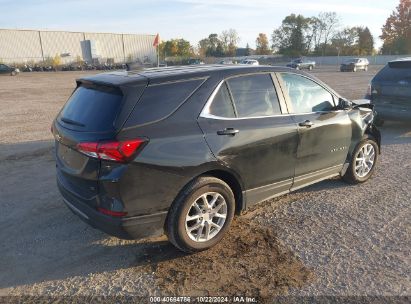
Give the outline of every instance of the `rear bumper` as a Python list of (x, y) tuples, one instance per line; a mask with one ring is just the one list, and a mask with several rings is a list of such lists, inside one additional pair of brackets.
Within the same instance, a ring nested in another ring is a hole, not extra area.
[(73, 194), (64, 188), (57, 178), (57, 185), (65, 203), (71, 211), (80, 217), (83, 221), (96, 228), (110, 235), (123, 239), (138, 239), (162, 235), (164, 232), (164, 226), (167, 214), (167, 211), (160, 212), (147, 215), (129, 217), (117, 218), (106, 215), (99, 212), (95, 209), (91, 207)]

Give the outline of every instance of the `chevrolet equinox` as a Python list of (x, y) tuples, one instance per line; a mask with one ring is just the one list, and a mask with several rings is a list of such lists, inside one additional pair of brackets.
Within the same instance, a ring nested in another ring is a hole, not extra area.
[(234, 216), (254, 204), (338, 175), (351, 184), (365, 182), (373, 173), (380, 150), (380, 133), (373, 124), (374, 114), (372, 105), (365, 100), (348, 101), (313, 76), (292, 69), (268, 66), (225, 65), (199, 66), (160, 68), (137, 71), (104, 73), (79, 79), (75, 90), (53, 122), (52, 127), (56, 148), (57, 184), (66, 205), (83, 220), (106, 233), (120, 238), (135, 239), (164, 234), (179, 249), (188, 252), (204, 250), (218, 243), (229, 228)]

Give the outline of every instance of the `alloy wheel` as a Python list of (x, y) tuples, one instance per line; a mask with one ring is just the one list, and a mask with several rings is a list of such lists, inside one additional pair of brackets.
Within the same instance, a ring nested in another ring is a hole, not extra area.
[(185, 219), (185, 230), (190, 239), (196, 242), (205, 242), (210, 240), (216, 236), (224, 226), (227, 216), (228, 210), (226, 201), (222, 195), (216, 192), (209, 192), (202, 195), (193, 202), (189, 209)]
[(355, 174), (361, 178), (365, 177), (372, 169), (374, 165), (375, 159), (375, 150), (374, 146), (368, 143), (361, 147), (361, 148), (356, 156), (355, 163)]

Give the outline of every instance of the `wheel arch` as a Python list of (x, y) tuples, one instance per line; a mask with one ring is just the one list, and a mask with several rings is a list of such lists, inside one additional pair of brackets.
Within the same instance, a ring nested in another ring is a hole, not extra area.
[(219, 169), (215, 169), (213, 170), (207, 171), (203, 173), (196, 177), (197, 178), (201, 176), (211, 176), (219, 179), (227, 183), (233, 192), (235, 200), (235, 214), (239, 215), (241, 211), (245, 209), (245, 204), (243, 192), (243, 188), (240, 181), (238, 177), (237, 177), (232, 173), (226, 170)]
[(242, 210), (244, 210), (246, 205), (245, 198), (243, 194), (244, 188), (241, 178), (235, 173), (223, 167), (217, 166), (213, 166), (210, 168), (202, 168), (206, 170), (204, 170), (200, 173), (199, 173), (194, 176), (181, 188), (176, 197), (177, 198), (184, 189), (189, 185), (196, 179), (200, 177), (206, 177), (204, 176), (214, 177), (219, 179), (226, 183), (231, 189), (234, 195), (235, 201), (235, 214), (240, 214)]
[(380, 132), (374, 124), (370, 124), (372, 125), (369, 125), (364, 134), (364, 138), (366, 136), (374, 138), (376, 140), (378, 147), (378, 154), (381, 154), (381, 134)]

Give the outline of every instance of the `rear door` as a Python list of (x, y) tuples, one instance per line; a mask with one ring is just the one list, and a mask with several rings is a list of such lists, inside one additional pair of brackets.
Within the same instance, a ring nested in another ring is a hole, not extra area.
[(287, 115), (282, 114), (287, 112), (282, 95), (278, 95), (270, 73), (263, 73), (232, 77), (221, 82), (207, 103), (199, 119), (199, 124), (205, 134), (205, 138), (213, 153), (219, 161), (237, 173), (241, 178), (247, 190), (246, 194), (248, 203), (256, 203), (276, 194), (289, 190), (293, 179), (298, 136), (295, 122)]
[(340, 172), (346, 159), (351, 140), (352, 131), (350, 118), (346, 112), (342, 110), (336, 110), (333, 94), (317, 82), (305, 76), (292, 73), (279, 73), (279, 78), (293, 119), (298, 126), (299, 142), (297, 152), (297, 157), (293, 189), (295, 189), (323, 178)]

